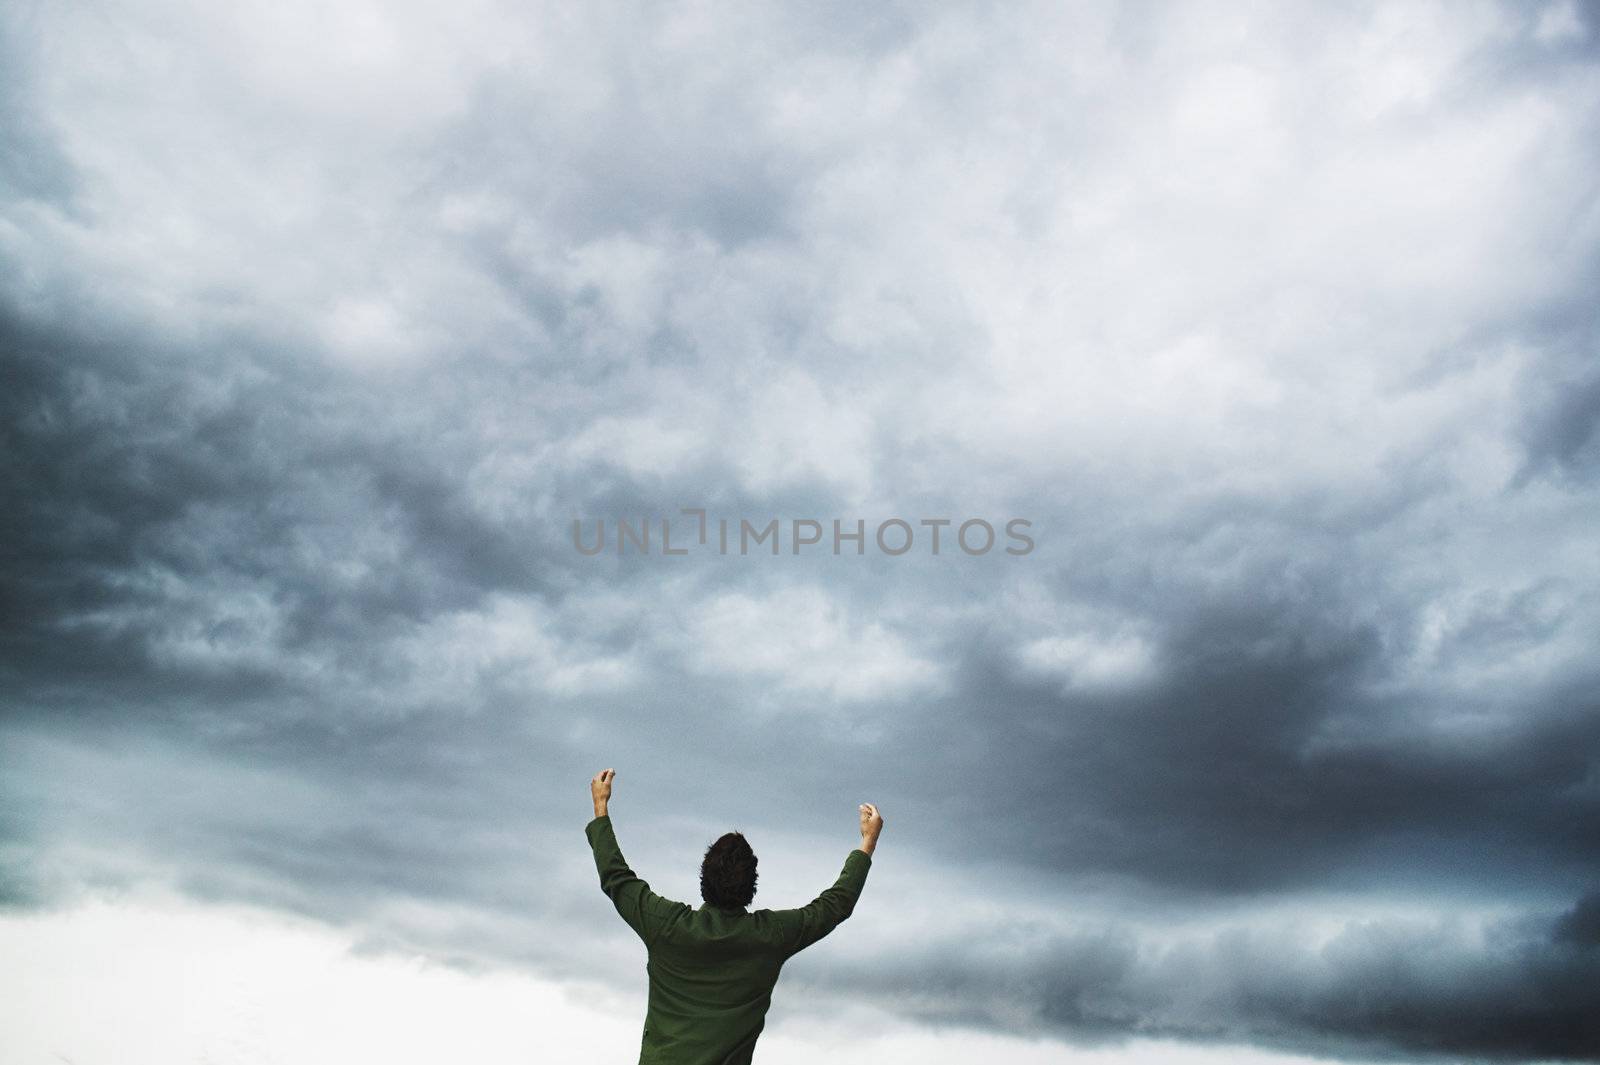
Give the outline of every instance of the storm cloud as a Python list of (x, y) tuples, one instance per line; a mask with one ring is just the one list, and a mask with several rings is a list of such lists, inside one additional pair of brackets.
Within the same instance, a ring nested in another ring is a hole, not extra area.
[[(13, 3), (0, 16), (0, 904), (31, 912), (150, 882), (202, 901), (248, 900), (346, 927), (376, 951), (405, 946), (464, 966), (509, 964), (578, 984), (602, 955), (636, 978), (633, 945), (597, 893), (582, 834), (587, 776), (617, 766), (616, 820), (628, 858), (662, 893), (692, 899), (704, 842), (738, 826), (762, 854), (762, 906), (802, 904), (837, 870), (858, 800), (878, 802), (889, 825), (850, 933), (794, 961), (777, 1014), (820, 1019), (835, 996), (871, 994), (907, 1020), (1101, 1044), (1150, 1035), (1339, 1056), (1600, 1060), (1600, 556), (1594, 551), (1600, 464), (1600, 24), (1585, 4), (1370, 5), (778, 6), (206, 5)], [(754, 522), (1027, 518), (1038, 547), (1029, 553), (580, 553), (572, 521), (680, 521), (685, 507)]]

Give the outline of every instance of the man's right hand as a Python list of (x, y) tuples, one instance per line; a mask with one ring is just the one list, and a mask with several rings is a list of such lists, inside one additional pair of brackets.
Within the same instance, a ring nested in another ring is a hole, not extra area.
[(868, 803), (864, 803), (859, 806), (861, 842), (859, 849), (870, 856), (873, 852), (884, 823), (881, 815), (875, 805)]
[(596, 774), (591, 780), (591, 792), (595, 817), (608, 816), (608, 802), (611, 795), (615, 773), (615, 769), (607, 768)]

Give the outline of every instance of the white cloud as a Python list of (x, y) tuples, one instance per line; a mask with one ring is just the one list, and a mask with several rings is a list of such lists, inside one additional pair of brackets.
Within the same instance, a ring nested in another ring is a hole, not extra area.
[(758, 596), (742, 593), (722, 594), (696, 605), (681, 636), (682, 652), (690, 668), (700, 673), (758, 679), (791, 694), (820, 695), (841, 703), (891, 701), (912, 693), (940, 689), (944, 683), (943, 671), (936, 662), (919, 654), (912, 644), (881, 621), (856, 618), (846, 605), (818, 587), (796, 586)]
[(663, 395), (664, 405), (672, 409), (669, 415), (601, 416), (564, 444), (560, 452), (567, 461), (599, 460), (619, 466), (637, 476), (659, 477), (679, 472), (711, 450), (703, 430), (703, 423), (695, 417), (697, 404), (694, 397), (685, 395), (683, 405), (671, 403), (668, 396)]
[(236, 908), (201, 909), (175, 902), (93, 901), (76, 909), (0, 917), (0, 942), (7, 957), (29, 959), (0, 975), (0, 1053), (9, 1061), (69, 1061), (81, 1065), (146, 1065), (202, 1060), (220, 1065), (302, 1064), (381, 1060), (401, 1065), (457, 1059), (490, 1064), (562, 1059), (579, 1046), (610, 1049), (619, 1058), (636, 1036), (621, 1018), (576, 1001), (555, 983), (503, 971), (471, 975), (415, 957), (355, 955), (350, 940), (332, 929), (267, 913)]
[(1099, 638), (1085, 633), (1034, 640), (1022, 646), (1018, 653), (1020, 662), (1030, 671), (1063, 678), (1065, 689), (1089, 690), (1112, 689), (1132, 685), (1151, 676), (1154, 670), (1153, 648), (1136, 636), (1130, 635)]
[[(594, 637), (566, 636), (555, 630), (556, 616), (536, 600), (497, 593), (479, 608), (439, 614), (399, 643), (399, 655), (411, 668), (410, 686), (414, 697), (427, 696), (451, 706), (488, 681), (523, 689), (565, 695), (618, 690), (637, 681), (641, 673), (631, 650), (611, 651)], [(588, 613), (588, 619), (602, 625), (615, 618), (602, 597)], [(566, 616), (575, 620), (586, 616), (583, 609), (572, 603)]]
[(757, 376), (747, 384), (747, 407), (722, 443), (722, 455), (738, 470), (747, 489), (756, 494), (781, 493), (785, 488), (803, 487), (808, 479), (835, 487), (848, 502), (862, 501), (871, 491), (874, 462), (872, 429), (873, 412), (867, 396), (846, 396), (812, 374), (793, 366)]

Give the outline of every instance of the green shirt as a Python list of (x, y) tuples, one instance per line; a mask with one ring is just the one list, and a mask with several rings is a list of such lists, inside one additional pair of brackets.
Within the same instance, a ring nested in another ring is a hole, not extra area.
[(600, 816), (585, 826), (604, 892), (647, 947), (649, 994), (639, 1065), (749, 1065), (784, 961), (823, 937), (852, 913), (872, 863), (869, 854), (852, 849), (836, 882), (805, 907), (785, 910), (723, 910), (705, 903), (697, 909), (656, 895), (625, 863), (608, 816)]

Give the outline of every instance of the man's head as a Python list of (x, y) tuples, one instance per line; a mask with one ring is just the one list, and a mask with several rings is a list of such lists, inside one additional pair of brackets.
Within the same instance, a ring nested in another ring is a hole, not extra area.
[(737, 832), (730, 832), (719, 838), (707, 850), (701, 867), (701, 893), (705, 902), (719, 908), (738, 909), (748, 906), (755, 894), (757, 877), (757, 859), (744, 836)]

